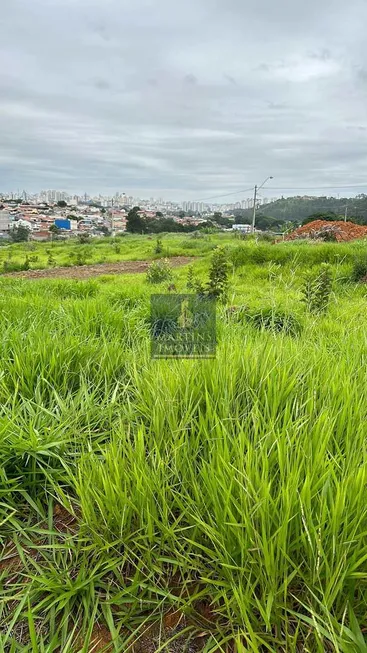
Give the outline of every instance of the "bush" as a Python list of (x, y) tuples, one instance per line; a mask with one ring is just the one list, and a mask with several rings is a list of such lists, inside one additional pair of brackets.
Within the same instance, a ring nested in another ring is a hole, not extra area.
[(86, 232), (83, 232), (78, 234), (78, 240), (79, 244), (84, 244), (89, 242), (90, 238), (90, 234)]
[(121, 248), (120, 244), (119, 244), (114, 241), (111, 244), (115, 252), (115, 253), (120, 254), (121, 252)]
[(188, 268), (187, 279), (186, 285), (187, 289), (187, 290), (191, 291), (195, 289), (195, 282), (196, 280), (193, 267), (191, 264)]
[(295, 315), (271, 307), (263, 309), (253, 314), (249, 313), (245, 313), (245, 319), (256, 328), (260, 330), (265, 329), (275, 333), (283, 333), (294, 337), (299, 335), (302, 331), (303, 327), (301, 323)]
[(5, 260), (3, 263), (3, 273), (7, 273), (14, 272), (23, 271), (24, 269), (24, 264), (16, 262), (12, 262), (9, 260)]
[(157, 261), (153, 261), (148, 268), (146, 275), (146, 280), (148, 283), (155, 284), (161, 283), (170, 280), (172, 277), (172, 270), (170, 262), (166, 259), (162, 259)]
[(157, 237), (156, 245), (155, 248), (154, 253), (157, 254), (157, 255), (162, 253), (163, 251), (163, 244), (162, 239), (161, 237)]
[(81, 247), (76, 250), (71, 252), (69, 255), (69, 257), (73, 265), (80, 266), (82, 266), (86, 264), (88, 259), (92, 257), (92, 252), (89, 246), (84, 246), (86, 247)]
[(363, 258), (365, 259), (356, 259), (353, 265), (353, 267), (351, 277), (352, 281), (357, 282), (367, 279), (367, 258)]
[(274, 237), (272, 234), (264, 232), (265, 233), (261, 233), (257, 234), (257, 240), (260, 242), (266, 242), (270, 243), (274, 242)]
[(209, 274), (209, 281), (207, 285), (207, 294), (212, 297), (219, 298), (225, 301), (228, 291), (228, 277), (229, 267), (227, 255), (225, 251), (222, 247), (217, 247), (213, 252)]
[(47, 264), (52, 267), (55, 267), (57, 264), (57, 262), (54, 256), (50, 253), (47, 260)]
[(313, 313), (317, 313), (326, 312), (328, 307), (332, 289), (332, 274), (330, 265), (323, 263), (321, 266), (319, 271), (313, 272), (309, 272), (305, 278), (302, 290), (302, 300), (305, 304), (308, 310)]

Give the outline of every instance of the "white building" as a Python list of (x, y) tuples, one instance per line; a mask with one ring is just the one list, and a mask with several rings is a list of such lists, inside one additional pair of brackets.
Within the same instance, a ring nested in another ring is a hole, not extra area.
[(232, 230), (236, 231), (240, 231), (243, 233), (251, 233), (252, 229), (252, 226), (248, 224), (233, 224), (232, 226)]
[(12, 221), (11, 217), (7, 211), (0, 211), (0, 230), (1, 232), (5, 232), (9, 231), (10, 224)]

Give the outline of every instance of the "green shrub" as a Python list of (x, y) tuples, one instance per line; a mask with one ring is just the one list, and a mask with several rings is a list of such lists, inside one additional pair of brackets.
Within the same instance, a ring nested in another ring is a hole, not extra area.
[(162, 253), (163, 251), (163, 244), (162, 239), (161, 237), (157, 237), (156, 245), (154, 251), (155, 254), (157, 255)]
[(187, 290), (191, 291), (194, 290), (195, 286), (195, 276), (194, 272), (193, 267), (191, 264), (188, 268), (187, 279), (186, 284)]
[(262, 233), (257, 234), (257, 240), (260, 242), (265, 242), (272, 243), (274, 240), (274, 236), (268, 233), (264, 232)]
[(80, 266), (87, 264), (87, 260), (91, 258), (92, 254), (91, 248), (88, 246), (80, 246), (77, 250), (73, 251), (68, 255), (73, 265)]
[(166, 259), (162, 259), (157, 261), (153, 261), (148, 268), (146, 275), (146, 282), (153, 284), (158, 284), (171, 279), (172, 277), (172, 270), (170, 262)]
[(57, 264), (56, 258), (53, 256), (52, 252), (51, 252), (48, 257), (47, 262), (48, 265), (52, 267), (55, 267)]
[(3, 262), (3, 273), (7, 273), (14, 272), (23, 271), (24, 269), (24, 264), (17, 262), (12, 262), (12, 261), (8, 259)]
[(90, 240), (90, 234), (87, 232), (83, 232), (78, 234), (78, 240), (79, 244), (85, 244), (89, 242)]
[(209, 280), (206, 289), (206, 293), (210, 296), (222, 299), (224, 301), (228, 293), (228, 285), (229, 287), (228, 279), (229, 265), (226, 251), (221, 247), (217, 247), (214, 251), (211, 260), (211, 264), (209, 272)]
[(353, 265), (353, 267), (351, 277), (352, 281), (357, 282), (367, 279), (367, 257), (360, 259), (356, 259)]
[(318, 271), (314, 272), (312, 271), (307, 274), (304, 281), (302, 289), (302, 300), (311, 313), (319, 313), (326, 312), (328, 307), (332, 290), (332, 273), (330, 265), (323, 263)]
[(283, 333), (294, 337), (299, 335), (302, 331), (303, 327), (300, 321), (294, 314), (290, 313), (270, 307), (269, 307), (254, 313), (245, 313), (245, 320), (260, 330), (265, 329), (275, 333)]

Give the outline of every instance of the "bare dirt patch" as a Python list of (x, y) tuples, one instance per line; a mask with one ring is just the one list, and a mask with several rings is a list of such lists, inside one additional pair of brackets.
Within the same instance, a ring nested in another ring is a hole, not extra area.
[[(109, 263), (68, 267), (58, 267), (41, 270), (31, 270), (9, 273), (1, 275), (5, 277), (16, 277), (28, 279), (57, 278), (80, 279), (86, 279), (103, 275), (110, 275), (134, 273), (144, 273), (152, 262), (152, 260), (142, 260), (138, 261), (123, 261), (116, 263)], [(180, 256), (170, 258), (169, 260), (172, 267), (179, 267), (190, 263), (196, 259), (193, 257), (187, 257)]]
[[(126, 636), (125, 653), (155, 653), (160, 650), (166, 653), (201, 653), (209, 641), (211, 636), (216, 630), (216, 617), (209, 604), (201, 603), (196, 606), (196, 611), (191, 617), (187, 616), (179, 609), (172, 608), (157, 621), (145, 623), (129, 637), (129, 632), (125, 627), (119, 635)], [(107, 653), (114, 650), (111, 635), (106, 625), (96, 622), (93, 628), (91, 640), (88, 649), (88, 653), (103, 651)], [(213, 648), (213, 652), (234, 653), (233, 642), (228, 642), (225, 647)], [(78, 650), (83, 644), (82, 639), (78, 638), (77, 646)]]

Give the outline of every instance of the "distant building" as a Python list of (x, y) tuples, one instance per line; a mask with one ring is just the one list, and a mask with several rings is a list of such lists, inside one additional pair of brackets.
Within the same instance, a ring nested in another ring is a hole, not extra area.
[(50, 232), (47, 230), (40, 231), (32, 233), (32, 240), (39, 241), (48, 241), (50, 238)]
[(12, 220), (10, 215), (8, 211), (0, 211), (0, 231), (3, 232), (8, 232), (10, 228), (10, 224)]
[(232, 230), (236, 231), (240, 231), (244, 233), (251, 233), (252, 229), (252, 226), (248, 224), (233, 224), (232, 226)]

